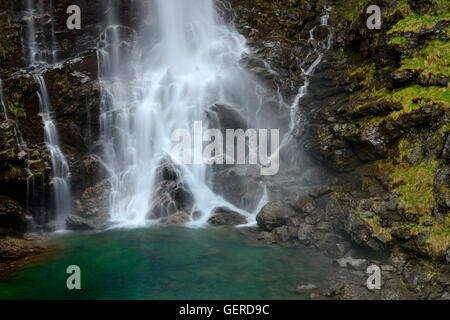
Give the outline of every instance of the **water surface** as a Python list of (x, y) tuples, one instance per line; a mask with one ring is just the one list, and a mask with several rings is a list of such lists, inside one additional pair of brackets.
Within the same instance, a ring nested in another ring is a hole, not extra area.
[[(246, 235), (235, 229), (200, 229), (154, 227), (145, 229), (127, 230), (114, 230), (93, 234), (84, 234), (74, 233), (56, 236), (51, 242), (58, 247), (38, 261), (0, 280), (0, 299), (301, 299), (306, 297), (293, 292), (290, 288), (322, 280), (330, 270), (328, 265), (308, 251), (278, 247), (257, 247), (246, 244)], [(81, 268), (82, 278), (82, 289), (70, 291), (66, 286), (67, 275), (66, 268), (70, 265), (77, 265)]]

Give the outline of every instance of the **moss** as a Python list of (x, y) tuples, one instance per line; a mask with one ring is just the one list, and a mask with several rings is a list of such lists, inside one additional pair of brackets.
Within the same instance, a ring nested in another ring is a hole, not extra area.
[(448, 89), (444, 87), (438, 87), (434, 86), (430, 87), (422, 87), (418, 85), (414, 85), (409, 87), (399, 90), (392, 94), (389, 98), (392, 102), (397, 103), (401, 103), (403, 107), (403, 110), (393, 112), (391, 116), (395, 118), (400, 114), (412, 111), (424, 105), (434, 106), (437, 107), (441, 107), (445, 109), (449, 109), (450, 105), (450, 93)]
[(54, 78), (54, 84), (56, 87), (58, 91), (58, 101), (60, 102), (64, 102), (66, 98), (72, 95), (73, 93), (71, 86), (72, 88), (72, 86), (68, 78), (68, 77), (67, 73), (57, 73)]
[(427, 216), (431, 216), (433, 207), (435, 202), (435, 198), (433, 188), (434, 177), (439, 165), (438, 160), (432, 160), (428, 165), (426, 162), (412, 166), (405, 166), (401, 165), (396, 168), (392, 175), (394, 179), (394, 184), (399, 184), (400, 197), (399, 200), (404, 207), (405, 215), (410, 217)]
[(450, 21), (450, 13), (445, 13), (447, 14), (433, 16), (428, 14), (424, 15), (410, 15), (396, 23), (387, 33), (388, 35), (391, 34), (420, 33), (422, 29), (427, 32), (431, 32), (434, 28), (436, 24), (442, 21)]
[(391, 234), (391, 228), (383, 227), (380, 224), (380, 217), (378, 216), (373, 216), (375, 217), (371, 217), (361, 218), (371, 227), (372, 231), (372, 236), (377, 238), (381, 236), (384, 242), (387, 243), (392, 242), (393, 238)]
[(351, 73), (350, 72), (350, 76), (351, 78), (355, 78), (360, 81), (358, 82), (362, 85), (367, 88), (371, 87), (372, 82), (374, 78), (374, 74), (376, 70), (376, 65), (373, 61), (372, 63), (368, 63), (358, 68)]
[(450, 43), (437, 40), (433, 40), (435, 41), (428, 42), (426, 47), (417, 51), (411, 58), (407, 58), (403, 60), (400, 70), (414, 70), (428, 78), (432, 75), (439, 77), (441, 76), (448, 77), (450, 76)]
[(4, 173), (4, 178), (5, 182), (14, 181), (19, 180), (23, 172), (22, 168), (11, 164), (8, 164), (7, 167), (8, 167)]
[(409, 39), (403, 36), (397, 36), (399, 37), (395, 37), (389, 40), (388, 43), (389, 45), (396, 46), (402, 48), (403, 48), (407, 47), (410, 41)]
[(14, 116), (19, 117), (25, 117), (26, 115), (24, 98), (22, 96), (19, 92), (14, 92), (6, 102), (6, 104), (9, 110)]
[(432, 226), (425, 226), (424, 222), (431, 219), (428, 217), (422, 217), (418, 223), (410, 225), (410, 232), (413, 236), (423, 232), (429, 232), (429, 237), (425, 238), (424, 242), (425, 242), (421, 249), (431, 257), (436, 258), (440, 258), (444, 256), (449, 245), (450, 247), (450, 217), (448, 216), (443, 224), (435, 222)]

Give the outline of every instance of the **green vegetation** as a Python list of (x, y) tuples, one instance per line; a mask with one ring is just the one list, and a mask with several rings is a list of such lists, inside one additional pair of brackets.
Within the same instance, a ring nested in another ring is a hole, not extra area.
[(25, 117), (26, 115), (24, 98), (23, 97), (19, 92), (15, 91), (12, 95), (10, 95), (6, 101), (6, 104), (9, 110), (14, 116), (19, 118), (21, 117)]
[(386, 34), (392, 34), (419, 33), (422, 29), (428, 32), (432, 31), (438, 22), (445, 21), (450, 21), (450, 14), (446, 12), (446, 14), (434, 16), (430, 15), (410, 15), (396, 23)]
[[(428, 78), (432, 75), (439, 77), (440, 76), (450, 77), (450, 46), (449, 42), (444, 42), (439, 40), (435, 40), (428, 43), (426, 47), (417, 51), (412, 57), (404, 59), (402, 62), (402, 66), (399, 70), (413, 70), (418, 72)], [(397, 39), (402, 37), (398, 37), (391, 40)]]

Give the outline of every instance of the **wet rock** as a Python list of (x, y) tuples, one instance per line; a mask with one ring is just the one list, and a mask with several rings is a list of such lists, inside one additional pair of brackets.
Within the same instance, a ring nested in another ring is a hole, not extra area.
[(73, 215), (69, 215), (66, 219), (66, 226), (68, 230), (80, 231), (89, 230), (93, 230), (97, 229), (97, 226), (92, 222), (86, 219), (79, 216)]
[(377, 239), (372, 236), (373, 232), (370, 226), (348, 207), (344, 201), (340, 201), (336, 194), (331, 194), (327, 198), (326, 211), (327, 215), (330, 219), (336, 229), (341, 231), (348, 235), (353, 242), (357, 244), (371, 249), (375, 251), (379, 251), (383, 248), (382, 243)]
[(209, 224), (217, 226), (229, 226), (245, 224), (247, 223), (247, 218), (241, 214), (237, 213), (226, 207), (221, 207), (216, 209), (215, 208), (213, 215), (208, 221)]
[(296, 233), (297, 229), (295, 227), (287, 226), (280, 226), (282, 227), (278, 227), (272, 230), (272, 233), (278, 237), (282, 242), (286, 242), (292, 239), (296, 238)]
[(89, 218), (94, 217), (99, 218), (107, 216), (109, 211), (109, 199), (111, 192), (111, 184), (108, 179), (105, 179), (93, 186), (86, 189), (83, 193), (80, 199), (75, 201), (79, 211), (84, 216)]
[(368, 263), (366, 259), (355, 259), (351, 257), (345, 257), (335, 260), (335, 262), (339, 267), (344, 268), (349, 268), (357, 270), (366, 270)]
[(194, 198), (187, 184), (183, 181), (180, 168), (174, 164), (169, 158), (163, 158), (156, 172), (157, 178), (157, 183), (153, 195), (153, 206), (148, 215), (148, 219), (167, 217), (180, 211), (190, 212), (194, 202)]
[(243, 118), (238, 110), (230, 106), (226, 105), (222, 105), (216, 104), (210, 108), (207, 112), (207, 116), (211, 123), (211, 128), (221, 128), (224, 134), (226, 129), (233, 129), (235, 130), (240, 129), (247, 130), (248, 124), (247, 126), (247, 121)]
[(191, 220), (190, 216), (187, 212), (183, 211), (182, 211), (175, 213), (172, 215), (161, 220), (161, 223), (168, 225), (182, 225), (187, 223)]
[(258, 214), (256, 218), (259, 227), (264, 230), (271, 231), (277, 227), (282, 226), (286, 224), (289, 218), (296, 215), (295, 211), (286, 205), (281, 201), (277, 201), (275, 202), (271, 202), (264, 206)]
[(300, 225), (297, 236), (299, 241), (306, 244), (310, 244), (311, 240), (313, 240), (314, 229), (313, 226), (305, 223), (301, 225)]
[(224, 197), (229, 202), (237, 207), (242, 208), (250, 212), (255, 210), (264, 192), (264, 186), (261, 180), (259, 168), (243, 165), (229, 168), (222, 168), (225, 166), (215, 166), (214, 169), (215, 169), (213, 183), (213, 190), (218, 194)]
[(265, 231), (261, 231), (257, 236), (257, 239), (267, 244), (272, 244), (277, 243), (277, 239), (278, 240), (274, 234), (270, 232)]

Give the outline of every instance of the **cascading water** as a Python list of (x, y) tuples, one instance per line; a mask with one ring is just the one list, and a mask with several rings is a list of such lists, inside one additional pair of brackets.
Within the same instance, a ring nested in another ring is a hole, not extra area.
[(40, 87), (38, 94), (39, 101), (41, 109), (41, 116), (43, 121), (46, 147), (50, 153), (50, 156), (52, 164), (52, 174), (51, 181), (53, 193), (54, 208), (56, 215), (56, 220), (60, 227), (62, 226), (65, 219), (71, 211), (70, 170), (65, 157), (59, 145), (57, 129), (53, 121), (51, 114), (52, 109), (44, 79), (42, 76), (36, 74), (35, 79), (39, 83)]
[[(251, 119), (251, 109), (259, 104), (253, 89), (249, 89), (250, 77), (238, 64), (243, 54), (248, 52), (244, 38), (221, 22), (216, 13), (213, 0), (156, 0), (156, 15), (149, 13), (157, 22), (141, 32), (148, 36), (137, 43), (123, 40), (119, 35), (128, 32), (115, 24), (114, 17), (110, 19), (99, 45), (100, 74), (102, 75), (103, 95), (101, 122), (104, 150), (103, 157), (111, 175), (112, 193), (110, 206), (112, 221), (127, 225), (138, 225), (145, 224), (154, 204), (158, 170), (168, 159), (176, 165), (183, 182), (193, 194), (194, 202), (192, 210), (203, 213), (200, 219), (190, 222), (194, 225), (203, 225), (215, 207), (226, 206), (247, 216), (252, 215), (229, 203), (213, 192), (208, 183), (209, 166), (205, 164), (191, 165), (183, 163), (179, 155), (172, 152), (175, 143), (170, 139), (176, 129), (187, 129), (192, 132), (195, 121), (202, 120), (205, 128), (208, 124), (206, 113), (210, 107), (217, 104), (239, 106), (237, 110), (245, 119)], [(124, 47), (133, 49), (127, 58), (119, 57)], [(196, 154), (198, 146), (192, 146), (192, 155)]]
[[(26, 0), (25, 13), (23, 18), (25, 22), (24, 34), (23, 38), (24, 40), (22, 45), (24, 50), (24, 55), (29, 66), (34, 66), (47, 63), (55, 63), (57, 59), (57, 44), (54, 26), (54, 20), (52, 14), (54, 7), (53, 0), (49, 0), (47, 4), (47, 13), (45, 12), (43, 0), (36, 1), (34, 0)], [(38, 38), (38, 27), (42, 29), (40, 35), (41, 39)], [(47, 21), (50, 22), (47, 27)], [(50, 35), (49, 39), (45, 38)], [(41, 22), (42, 19), (46, 22)], [(38, 19), (39, 24), (36, 23)]]
[[(307, 58), (313, 54), (317, 54), (317, 58), (313, 62), (306, 70), (303, 70), (303, 75), (305, 76), (305, 80), (304, 84), (300, 87), (298, 92), (291, 106), (291, 112), (290, 119), (289, 130), (284, 136), (280, 145), (280, 148), (287, 146), (293, 137), (293, 133), (298, 126), (297, 115), (301, 98), (305, 96), (310, 83), (310, 78), (319, 64), (322, 60), (324, 55), (324, 50), (330, 49), (332, 42), (332, 31), (330, 27), (328, 37), (324, 40), (315, 42), (314, 36), (314, 32), (317, 26), (310, 30), (310, 42), (315, 43), (313, 46), (313, 50), (310, 51)], [(326, 13), (321, 17), (320, 22), (320, 26), (328, 26), (328, 22), (330, 15), (329, 13), (331, 9), (330, 7), (325, 8)]]
[(4, 102), (3, 90), (2, 79), (0, 79), (0, 104), (1, 110), (4, 115), (5, 119), (8, 120), (8, 115), (5, 100)]
[[(52, 117), (52, 108), (45, 81), (43, 77), (37, 74), (33, 77), (39, 85), (38, 97), (40, 106), (40, 113), (44, 127), (44, 141), (49, 152), (52, 166), (52, 175), (51, 177), (53, 208), (58, 228), (63, 228), (65, 219), (71, 211), (71, 203), (70, 172), (68, 164), (59, 144), (57, 129)], [(25, 52), (25, 56), (28, 66), (35, 67), (42, 66), (49, 63), (55, 63), (57, 59), (57, 47), (52, 14), (54, 8), (52, 0), (47, 3), (47, 10), (44, 10), (44, 2), (41, 0), (37, 2), (31, 0), (27, 0), (26, 3), (24, 37), (25, 40), (23, 44)], [(48, 33), (51, 38), (46, 38), (46, 32), (45, 28), (49, 28)], [(39, 33), (44, 35), (43, 39), (38, 38)], [(40, 22), (45, 19), (45, 23)]]

